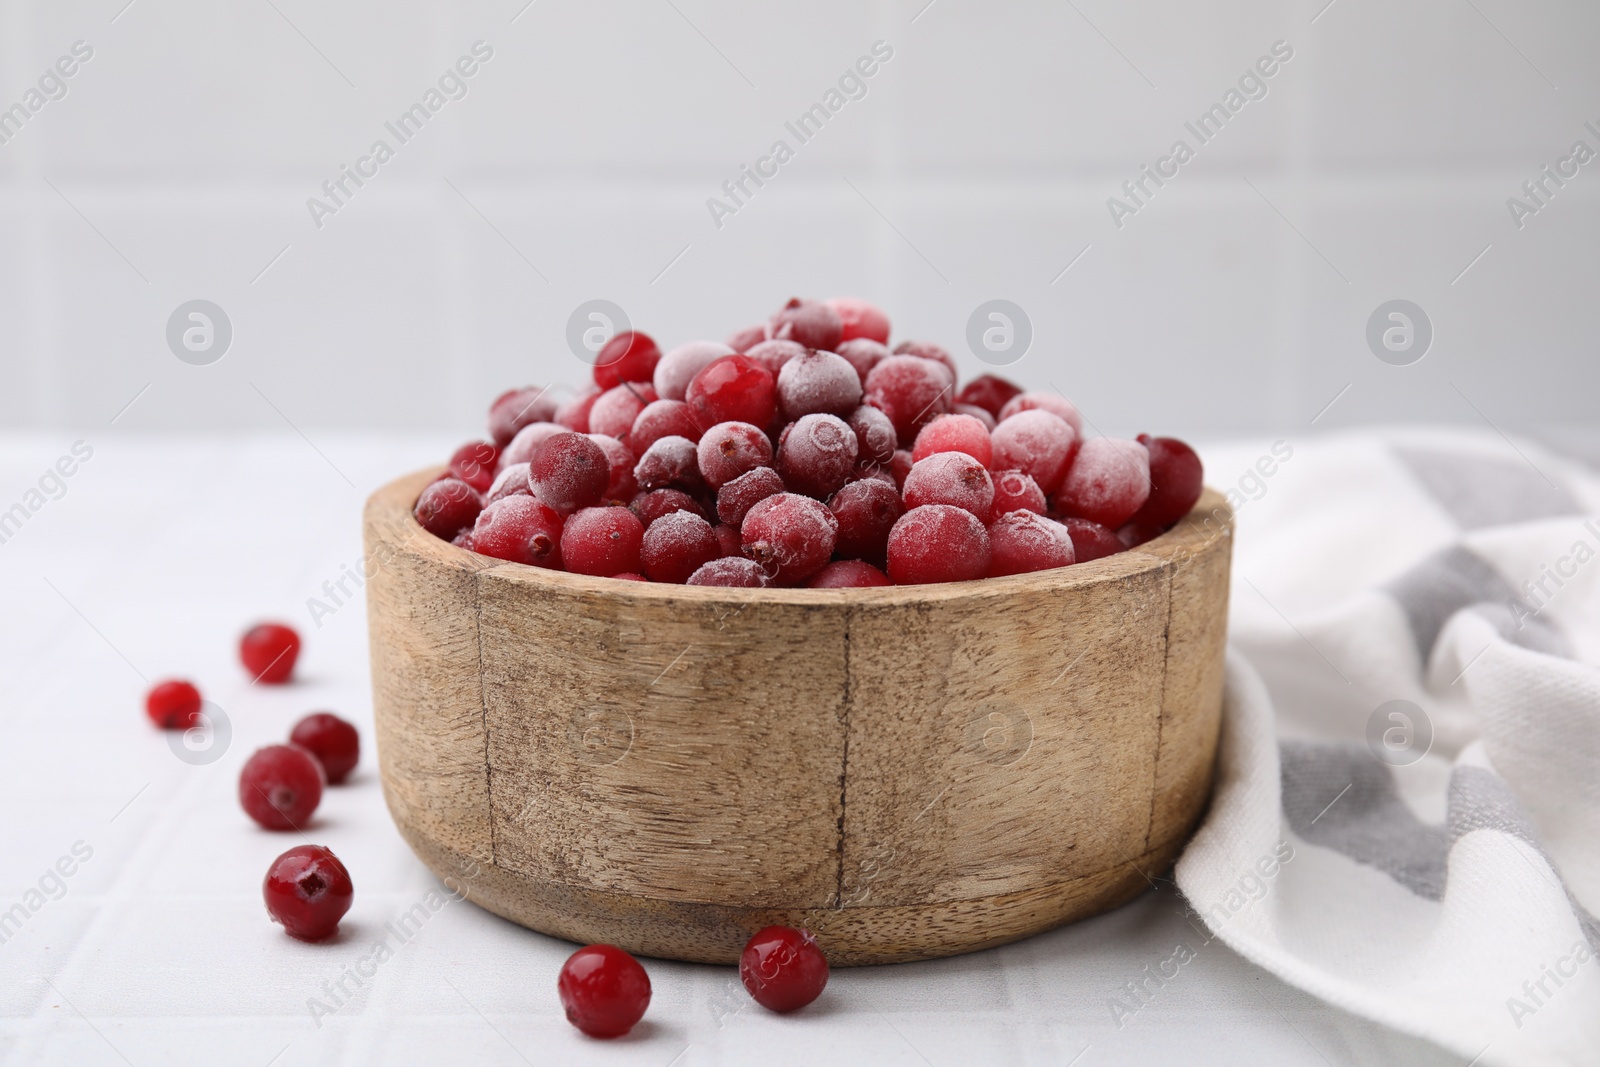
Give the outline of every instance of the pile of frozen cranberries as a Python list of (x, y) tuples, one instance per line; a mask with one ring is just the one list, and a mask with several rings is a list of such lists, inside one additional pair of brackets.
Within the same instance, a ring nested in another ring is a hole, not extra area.
[(1191, 447), (1173, 438), (1083, 438), (1083, 417), (1060, 395), (1030, 392), (986, 374), (958, 388), (955, 359), (937, 343), (907, 340), (889, 348), (890, 322), (881, 310), (857, 298), (791, 300), (770, 319), (721, 341), (690, 341), (663, 354), (649, 336), (632, 330), (616, 334), (596, 356), (593, 385), (563, 400), (531, 385), (503, 393), (488, 411), (491, 439), (464, 444), (414, 504), (417, 522), (434, 535), (490, 557), (595, 576), (707, 586), (840, 588), (960, 581), (1038, 571), (1096, 559), (1148, 541), (1185, 516), (1201, 494), (1202, 465)]

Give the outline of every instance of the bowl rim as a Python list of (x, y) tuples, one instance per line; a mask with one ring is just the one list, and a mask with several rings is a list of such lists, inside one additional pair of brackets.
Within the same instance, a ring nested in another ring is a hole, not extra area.
[(369, 558), (375, 543), (401, 548), (446, 567), (477, 572), (493, 572), (494, 578), (604, 598), (682, 602), (686, 604), (761, 603), (806, 606), (884, 606), (1004, 597), (1025, 590), (1069, 590), (1127, 578), (1148, 571), (1177, 566), (1201, 554), (1218, 539), (1231, 537), (1235, 513), (1223, 494), (1206, 486), (1191, 511), (1171, 528), (1150, 541), (1111, 556), (1054, 569), (959, 582), (844, 589), (710, 587), (629, 581), (579, 574), (497, 559), (462, 548), (425, 531), (412, 515), (417, 496), (447, 468), (441, 465), (412, 472), (386, 483), (369, 495), (364, 512)]

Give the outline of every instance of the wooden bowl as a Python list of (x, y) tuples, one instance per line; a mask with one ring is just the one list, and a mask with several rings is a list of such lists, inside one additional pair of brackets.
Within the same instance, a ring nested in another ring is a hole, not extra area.
[(733, 964), (750, 934), (769, 923), (809, 927), (835, 966), (917, 960), (984, 949), (1100, 912), (1134, 897), (1175, 858), (1208, 799), (1221, 707), (1232, 513), (1213, 490), (1170, 532), (1130, 552), (1067, 568), (981, 582), (841, 591), (722, 589), (620, 582), (479, 557), (425, 533), (412, 519), (412, 505), (436, 470), (399, 479), (371, 496), (364, 515), (378, 757), (385, 796), (400, 831), (424, 863), (483, 907), (533, 929), (578, 942), (607, 942), (647, 956)]

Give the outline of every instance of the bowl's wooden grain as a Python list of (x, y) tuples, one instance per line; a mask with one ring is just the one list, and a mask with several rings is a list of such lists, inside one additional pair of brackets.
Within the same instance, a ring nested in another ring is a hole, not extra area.
[(1174, 530), (1135, 550), (1071, 568), (973, 583), (844, 591), (714, 589), (617, 582), (505, 563), (464, 551), (423, 532), (410, 512), (434, 471), (400, 479), (374, 494), (366, 508), (369, 607), (379, 763), (386, 799), (399, 829), (425, 863), (485, 908), (532, 928), (580, 942), (609, 942), (645, 955), (730, 964), (752, 931), (773, 922), (810, 927), (836, 966), (922, 959), (996, 946), (1109, 908), (1134, 896), (1176, 856), (1207, 799), (1220, 716), (1232, 514), (1213, 491)]

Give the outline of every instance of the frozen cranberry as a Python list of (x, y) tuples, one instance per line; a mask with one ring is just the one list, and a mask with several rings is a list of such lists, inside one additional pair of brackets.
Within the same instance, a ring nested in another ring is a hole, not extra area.
[(888, 468), (872, 460), (863, 458), (858, 460), (856, 468), (853, 473), (852, 480), (872, 479), (880, 481), (892, 487), (896, 485), (894, 477), (890, 472)]
[(724, 484), (718, 491), (716, 510), (718, 517), (723, 523), (737, 528), (741, 526), (750, 509), (756, 504), (769, 497), (784, 492), (784, 483), (777, 471), (769, 467), (759, 467)]
[(817, 999), (826, 985), (829, 975), (828, 964), (813, 935), (806, 930), (783, 926), (768, 926), (752, 936), (743, 950), (740, 961), (740, 978), (755, 1002), (772, 1011), (782, 1013), (798, 1010)]
[(608, 435), (628, 443), (632, 427), (639, 416), (649, 404), (658, 399), (653, 386), (648, 383), (625, 383), (607, 391), (597, 398), (589, 413), (588, 432)]
[(989, 576), (996, 577), (1070, 566), (1076, 560), (1071, 535), (1061, 524), (1031, 511), (1017, 510), (1001, 515), (988, 528), (991, 553)]
[(313, 942), (324, 940), (336, 932), (340, 920), (350, 908), (353, 898), (353, 886), (348, 870), (329, 848), (316, 845), (300, 845), (285, 851), (273, 861), (263, 881), (263, 895), (269, 915), (291, 936), (303, 941)]
[(1040, 514), (1046, 512), (1046, 496), (1031, 476), (1017, 470), (1007, 470), (994, 473), (993, 480), (995, 493), (993, 514), (997, 516), (1013, 511), (1023, 510)]
[(700, 438), (697, 449), (697, 461), (700, 472), (707, 485), (714, 489), (719, 489), (729, 482), (759, 467), (771, 466), (773, 458), (772, 446), (765, 433), (756, 426), (741, 422), (723, 422), (712, 427)]
[(903, 488), (906, 479), (914, 464), (911, 452), (902, 449), (895, 452), (889, 465), (889, 471), (897, 488)]
[(985, 374), (968, 382), (956, 396), (956, 402), (974, 405), (983, 409), (998, 420), (1000, 411), (1008, 401), (1021, 394), (1022, 390), (1011, 382), (997, 376)]
[(726, 524), (718, 524), (713, 527), (713, 531), (718, 540), (721, 558), (734, 557), (742, 557), (742, 538), (737, 528)]
[(499, 559), (559, 570), (561, 561), (559, 549), (563, 522), (560, 514), (534, 495), (512, 495), (492, 504), (481, 512), (472, 531), (473, 547), (476, 552)]
[(949, 504), (969, 510), (982, 524), (988, 522), (992, 512), (994, 489), (989, 473), (980, 462), (964, 452), (938, 452), (925, 459), (915, 462), (902, 487), (907, 509), (933, 504)]
[(269, 830), (302, 830), (319, 804), (325, 782), (322, 766), (310, 752), (296, 745), (268, 745), (256, 751), (244, 765), (239, 778), (239, 800), (246, 813), (260, 825)]
[(768, 339), (768, 325), (764, 323), (744, 328), (728, 336), (726, 344), (734, 353), (742, 354), (752, 347)]
[(413, 511), (415, 519), (425, 530), (443, 539), (451, 539), (463, 529), (470, 528), (482, 507), (482, 500), (478, 493), (465, 483), (453, 478), (445, 478), (430, 484), (422, 492)]
[(529, 463), (523, 462), (506, 467), (497, 475), (484, 499), (485, 506), (511, 495), (531, 495), (532, 490), (529, 484)]
[(805, 582), (808, 588), (865, 588), (887, 586), (891, 584), (886, 575), (878, 568), (862, 560), (848, 559), (831, 562)]
[(1029, 475), (1047, 495), (1055, 491), (1078, 444), (1076, 435), (1071, 426), (1055, 414), (1044, 410), (1030, 409), (1003, 419), (991, 436), (993, 452), (992, 464), (997, 469), (1017, 469)]
[(1178, 439), (1140, 434), (1137, 440), (1147, 447), (1151, 487), (1148, 498), (1130, 522), (1144, 528), (1165, 529), (1187, 515), (1198, 500), (1203, 487), (1203, 471), (1200, 459), (1190, 446)]
[(792, 421), (809, 414), (830, 414), (841, 417), (849, 416), (859, 404), (862, 396), (862, 384), (852, 364), (832, 352), (807, 352), (785, 363), (777, 376), (777, 392), (780, 410), (785, 419)]
[(864, 390), (866, 386), (866, 380), (872, 369), (881, 361), (892, 354), (885, 344), (863, 337), (843, 341), (836, 350), (836, 354), (850, 362), (855, 368)]
[[(772, 584), (761, 566), (752, 560), (739, 556), (721, 558), (707, 562), (695, 571), (687, 581), (687, 585), (737, 588), (764, 588)], [(717, 529), (730, 529), (724, 526)]]
[(1146, 501), (1151, 486), (1147, 448), (1140, 442), (1107, 438), (1094, 438), (1083, 442), (1054, 495), (1053, 502), (1056, 510), (1065, 516), (1085, 518), (1113, 529), (1130, 519)]
[(158, 683), (147, 692), (145, 704), (147, 714), (156, 725), (165, 729), (188, 729), (201, 723), (202, 696), (196, 686), (185, 680), (169, 680)]
[(590, 431), (589, 418), (593, 405), (603, 391), (596, 387), (588, 387), (566, 400), (558, 406), (552, 420), (558, 424), (576, 433), (586, 433)]
[(562, 515), (600, 503), (611, 480), (610, 465), (606, 452), (586, 434), (566, 433), (551, 437), (539, 444), (530, 459), (530, 486), (540, 501)]
[(890, 323), (886, 314), (874, 304), (858, 297), (834, 297), (826, 302), (841, 321), (841, 344), (856, 339), (867, 339), (886, 346), (890, 333)]
[(300, 638), (294, 629), (281, 623), (260, 623), (247, 630), (240, 640), (239, 653), (242, 664), (254, 682), (269, 684), (282, 684), (290, 679), (300, 648)]
[(937, 361), (910, 355), (893, 355), (878, 363), (868, 374), (865, 395), (867, 401), (885, 412), (895, 427), (901, 447), (911, 446), (921, 426), (936, 417), (949, 412), (954, 380), (946, 367)]
[(314, 712), (302, 718), (292, 729), (289, 738), (290, 742), (307, 750), (321, 763), (328, 784), (342, 784), (359, 761), (359, 734), (353, 725), (330, 712)]
[(968, 415), (978, 420), (986, 430), (992, 433), (997, 424), (996, 418), (983, 408), (974, 405), (957, 402), (952, 404), (952, 414)]
[(893, 355), (909, 355), (933, 360), (940, 363), (948, 370), (952, 387), (959, 377), (959, 370), (953, 356), (946, 348), (933, 342), (908, 340), (901, 342), (894, 347)]
[(851, 477), (858, 455), (856, 435), (842, 419), (829, 414), (809, 414), (798, 419), (785, 430), (777, 453), (776, 468), (789, 490), (824, 500), (845, 484)]
[(597, 1038), (613, 1038), (626, 1034), (645, 1014), (651, 998), (651, 985), (646, 971), (630, 954), (614, 946), (601, 944), (583, 947), (571, 955), (561, 968), (558, 981), (559, 996), (568, 1021), (586, 1035)]
[(502, 451), (499, 460), (501, 471), (508, 467), (528, 463), (535, 448), (546, 439), (561, 433), (571, 432), (563, 425), (553, 422), (535, 422), (523, 427)]
[(780, 585), (793, 585), (811, 576), (827, 563), (834, 550), (839, 525), (831, 511), (817, 500), (792, 493), (781, 493), (762, 500), (749, 510), (741, 526), (745, 555), (759, 563)]
[(500, 449), (490, 442), (476, 441), (461, 446), (450, 458), (448, 468), (451, 475), (464, 482), (480, 493), (487, 491), (492, 484), (497, 467)]
[(648, 585), (649, 579), (637, 573), (627, 572), (629, 573), (621, 573), (611, 576), (615, 580), (620, 580), (647, 583)]
[(817, 301), (793, 298), (771, 318), (771, 332), (773, 338), (790, 339), (811, 349), (832, 351), (842, 340), (842, 322), (837, 312), (827, 304)]
[(468, 551), (475, 551), (472, 535), (470, 530), (463, 530), (452, 539), (451, 544), (457, 547), (462, 548)]
[(713, 341), (692, 341), (674, 348), (665, 354), (657, 365), (653, 379), (654, 388), (661, 399), (684, 400), (689, 385), (696, 375), (712, 362), (735, 354), (735, 350), (725, 344)]
[(1140, 522), (1135, 519), (1116, 529), (1115, 534), (1125, 547), (1132, 548), (1146, 543), (1165, 532), (1164, 527), (1150, 525)]
[(601, 577), (639, 570), (644, 526), (628, 508), (611, 506), (581, 509), (565, 521), (561, 535), (560, 552), (564, 567), (570, 572)]
[(1080, 563), (1120, 553), (1127, 547), (1112, 530), (1088, 520), (1070, 517), (1062, 519), (1062, 524), (1067, 530), (1073, 542), (1075, 561)]
[(503, 448), (523, 428), (531, 423), (553, 421), (558, 405), (556, 399), (547, 388), (528, 386), (509, 390), (498, 397), (490, 407), (488, 425), (494, 443)]
[(1083, 419), (1075, 405), (1060, 395), (1048, 393), (1026, 392), (1013, 397), (1004, 404), (996, 416), (1001, 423), (1018, 413), (1030, 410), (1044, 410), (1055, 414), (1072, 427), (1076, 436), (1081, 439), (1083, 435)]
[(887, 541), (891, 530), (905, 511), (905, 506), (899, 493), (892, 484), (874, 479), (864, 479), (846, 485), (833, 496), (829, 506), (838, 523), (835, 552), (840, 558), (865, 560), (881, 565), (885, 559)]
[(970, 415), (950, 414), (936, 419), (928, 423), (919, 431), (912, 450), (913, 462), (919, 461), (939, 452), (960, 452), (972, 457), (982, 466), (988, 467), (992, 460), (992, 449), (989, 429), (978, 419)]
[(674, 489), (660, 489), (638, 495), (627, 505), (647, 530), (657, 519), (676, 512), (685, 511), (703, 518), (707, 517), (701, 504), (682, 490)]
[(671, 400), (657, 400), (646, 406), (637, 417), (631, 429), (628, 439), (628, 445), (636, 454), (641, 455), (653, 444), (664, 437), (677, 436), (698, 442), (705, 428), (699, 424), (686, 402)]
[(608, 482), (602, 498), (604, 502), (625, 504), (637, 494), (638, 486), (634, 474), (637, 458), (632, 448), (615, 438), (601, 434), (588, 435), (605, 453), (608, 466)]
[(986, 528), (969, 510), (951, 505), (935, 504), (913, 508), (898, 520), (890, 533), (887, 546), (887, 574), (896, 585), (953, 582), (982, 578), (987, 574), (990, 560), (990, 546)]
[(783, 367), (793, 360), (808, 353), (809, 349), (795, 341), (784, 339), (770, 339), (755, 345), (742, 354), (758, 363), (777, 379)]
[(701, 516), (685, 511), (679, 511), (660, 517), (644, 531), (640, 556), (643, 572), (653, 582), (683, 584), (700, 567), (721, 555), (721, 546), (710, 524)]
[(764, 427), (771, 422), (776, 412), (776, 390), (773, 376), (757, 362), (745, 356), (729, 356), (712, 363), (699, 372), (689, 385), (686, 398), (703, 425), (709, 426), (728, 421), (740, 421)]
[(663, 488), (676, 488), (692, 493), (702, 490), (705, 484), (699, 470), (696, 444), (682, 436), (667, 436), (658, 440), (644, 452), (634, 470), (634, 475), (640, 489), (646, 492)]
[(608, 340), (597, 355), (593, 370), (594, 382), (602, 389), (610, 389), (625, 383), (650, 383), (661, 354), (658, 347), (648, 335), (632, 330), (620, 332)]
[(849, 414), (848, 423), (857, 436), (860, 457), (885, 467), (891, 463), (898, 441), (894, 425), (883, 411), (870, 405), (862, 405)]

